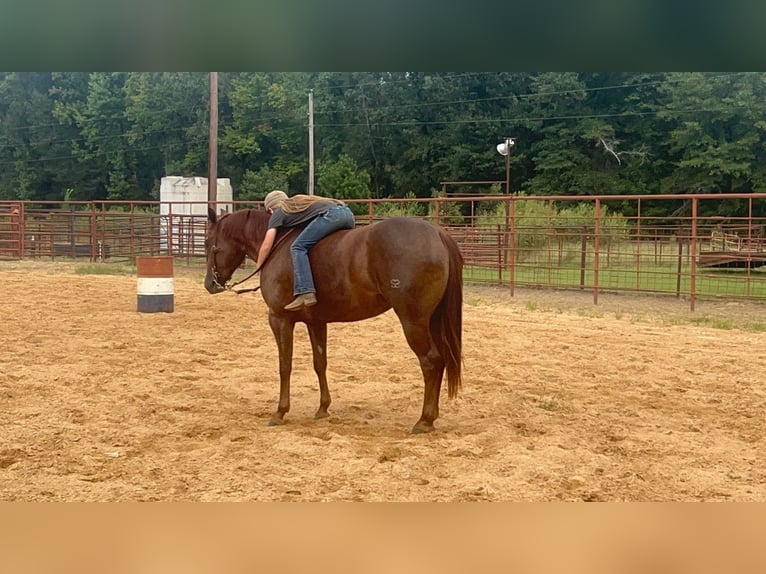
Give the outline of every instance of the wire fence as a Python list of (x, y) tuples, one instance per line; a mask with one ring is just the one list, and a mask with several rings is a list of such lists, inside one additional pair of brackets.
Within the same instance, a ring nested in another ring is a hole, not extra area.
[[(419, 217), (445, 228), (460, 246), (465, 259), (464, 279), (466, 283), (505, 286), (513, 293), (517, 287), (572, 289), (591, 292), (595, 304), (602, 292), (643, 292), (688, 297), (692, 310), (697, 297), (766, 300), (766, 194), (698, 195), (646, 196), (559, 196), (455, 195), (426, 199), (349, 200), (359, 226), (394, 216)], [(113, 202), (0, 202), (0, 259), (76, 259), (134, 264), (137, 256), (172, 255), (179, 264), (203, 265), (207, 203)], [(217, 203), (219, 212), (263, 207), (258, 203)], [(732, 202), (737, 202), (737, 216), (721, 216), (720, 211), (732, 212)]]

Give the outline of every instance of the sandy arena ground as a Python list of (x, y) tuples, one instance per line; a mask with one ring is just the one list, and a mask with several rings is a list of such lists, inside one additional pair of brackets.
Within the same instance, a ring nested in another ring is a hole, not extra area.
[(423, 387), (418, 365), (392, 312), (360, 323), (330, 325), (328, 346), (330, 390), (333, 396), (330, 419), (313, 421), (318, 395), (305, 327), (297, 326), (291, 409), (284, 427), (265, 425), (279, 398), (276, 351), (261, 295), (206, 294), (199, 270), (176, 270), (174, 314), (137, 314), (135, 276), (76, 273), (73, 263), (1, 262), (0, 275), (0, 501), (326, 501), (766, 501), (766, 330), (766, 304), (700, 302), (692, 315), (686, 302), (669, 299), (602, 295), (597, 307), (587, 293), (522, 292), (511, 298), (505, 290), (466, 286), (464, 314), (464, 385), (458, 400), (447, 400), (445, 387), (436, 433), (412, 436), (408, 432), (421, 413)]

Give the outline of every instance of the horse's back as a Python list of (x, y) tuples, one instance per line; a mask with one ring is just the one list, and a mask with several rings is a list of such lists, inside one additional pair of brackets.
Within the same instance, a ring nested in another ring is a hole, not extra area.
[(429, 247), (440, 244), (438, 228), (432, 224), (416, 218), (400, 217), (395, 217), (380, 221), (367, 227), (371, 235), (379, 245), (393, 248), (406, 247), (411, 250), (416, 247)]
[[(309, 251), (309, 256), (320, 305), (313, 309), (314, 318), (329, 321), (354, 321), (381, 313), (392, 307), (397, 308), (417, 306), (429, 314), (442, 298), (448, 281), (450, 256), (437, 227), (427, 222), (413, 218), (399, 217), (382, 220), (373, 224), (335, 232), (325, 238)], [(292, 266), (286, 249), (269, 270), (262, 275), (262, 284), (275, 273), (280, 279), (282, 294), (273, 299), (273, 307), (284, 305), (292, 295)], [(272, 289), (264, 285), (264, 296), (271, 300)]]
[(440, 237), (438, 228), (427, 222), (413, 218), (398, 217), (384, 220), (369, 227), (370, 236), (368, 248), (369, 264), (374, 266), (381, 265), (387, 270), (394, 269), (419, 275), (426, 271), (439, 275), (438, 270), (448, 265), (448, 253)]

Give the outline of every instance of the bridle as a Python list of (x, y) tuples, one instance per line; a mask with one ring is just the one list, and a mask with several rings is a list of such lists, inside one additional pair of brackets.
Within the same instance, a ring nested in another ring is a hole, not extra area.
[(245, 278), (234, 283), (230, 284), (227, 282), (221, 283), (215, 262), (215, 254), (218, 250), (217, 246), (213, 245), (211, 248), (211, 264), (210, 269), (214, 285), (222, 290), (228, 290), (232, 291), (236, 294), (240, 294), (248, 292), (254, 292), (260, 289), (260, 284), (254, 288), (235, 290), (232, 288), (245, 282), (257, 274), (263, 266), (263, 264), (257, 268)]
[(227, 290), (228, 288), (225, 283), (222, 284), (219, 280), (219, 274), (218, 274), (215, 262), (215, 252), (219, 249), (215, 245), (211, 247), (211, 255), (212, 259), (210, 267), (210, 271), (213, 279), (213, 284), (217, 287), (222, 290)]

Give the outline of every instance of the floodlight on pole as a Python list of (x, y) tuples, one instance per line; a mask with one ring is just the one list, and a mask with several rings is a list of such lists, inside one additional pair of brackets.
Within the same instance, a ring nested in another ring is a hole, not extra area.
[(505, 191), (507, 195), (510, 195), (510, 159), (511, 149), (515, 144), (515, 138), (505, 137), (503, 142), (496, 146), (498, 153), (506, 158), (506, 189)]
[(506, 185), (505, 194), (507, 197), (505, 202), (505, 248), (503, 252), (503, 265), (509, 264), (509, 270), (511, 290), (511, 295), (513, 295), (513, 287), (515, 270), (514, 233), (514, 217), (511, 215), (514, 210), (510, 186), (510, 162), (511, 150), (515, 143), (515, 138), (509, 137), (505, 137), (503, 142), (497, 145), (496, 148), (499, 154), (505, 157), (506, 161)]
[(507, 156), (510, 152), (510, 148), (515, 145), (515, 138), (506, 138), (505, 141), (497, 145), (496, 148), (500, 155)]

